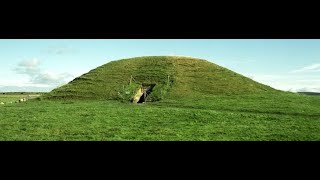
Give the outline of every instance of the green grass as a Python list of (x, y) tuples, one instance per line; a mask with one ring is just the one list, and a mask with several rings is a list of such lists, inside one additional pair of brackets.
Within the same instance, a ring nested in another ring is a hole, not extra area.
[(13, 102), (11, 103), (13, 103), (18, 100), (25, 97), (24, 95), (4, 95), (0, 94), (0, 102), (7, 103)]
[(98, 141), (105, 140), (109, 141), (120, 140), (166, 140), (173, 141), (187, 140), (212, 141), (216, 140), (229, 141), (239, 140), (262, 141), (294, 141), (307, 140), (316, 141), (320, 140), (320, 98), (316, 96), (304, 96), (291, 93), (277, 94), (259, 93), (261, 94), (221, 96), (214, 95), (195, 101), (186, 98), (179, 101), (162, 101), (138, 105), (116, 101), (83, 101), (34, 100), (23, 103), (0, 106), (0, 140), (57, 140), (61, 141), (68, 140), (89, 140)]

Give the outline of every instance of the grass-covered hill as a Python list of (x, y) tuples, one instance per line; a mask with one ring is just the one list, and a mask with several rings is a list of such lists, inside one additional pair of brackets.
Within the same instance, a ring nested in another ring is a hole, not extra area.
[(205, 60), (187, 57), (167, 56), (149, 56), (145, 57), (139, 57), (114, 61), (101, 66), (75, 79), (68, 84), (56, 89), (44, 96), (45, 98), (54, 99), (108, 99), (113, 100), (117, 99), (128, 100), (134, 96), (137, 90), (143, 85), (155, 85), (150, 96), (149, 100), (156, 101), (163, 99), (175, 99), (191, 97), (199, 97), (207, 95), (219, 95), (242, 94), (261, 92), (276, 92), (277, 90), (265, 85), (261, 84), (239, 74), (210, 62)]

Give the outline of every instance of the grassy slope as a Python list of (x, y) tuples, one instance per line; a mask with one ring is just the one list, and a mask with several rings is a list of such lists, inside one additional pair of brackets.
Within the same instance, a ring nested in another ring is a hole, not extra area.
[(316, 140), (320, 140), (320, 98), (316, 96), (307, 96), (292, 94), (261, 94), (256, 95), (232, 96), (209, 96), (204, 99), (199, 99), (193, 103), (184, 100), (179, 102), (170, 100), (142, 105), (136, 105), (114, 101), (31, 101), (24, 103), (0, 106), (0, 140)]
[(275, 92), (276, 90), (256, 82), (243, 76), (214, 64), (204, 60), (183, 57), (163, 56), (155, 56), (153, 57), (142, 57), (134, 58), (111, 62), (97, 68), (84, 75), (77, 78), (70, 83), (53, 91), (46, 96), (50, 98), (75, 99), (118, 99), (121, 92), (126, 89), (132, 75), (138, 84), (145, 83), (153, 83), (157, 84), (152, 95), (159, 97), (162, 93), (166, 91), (166, 85), (168, 85), (168, 75), (170, 88), (169, 93), (164, 97), (178, 100), (182, 97), (199, 96), (210, 94), (237, 94), (268, 91)]

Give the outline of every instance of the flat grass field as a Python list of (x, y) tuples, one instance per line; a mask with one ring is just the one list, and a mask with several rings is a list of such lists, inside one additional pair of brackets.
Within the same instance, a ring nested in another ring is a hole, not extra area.
[[(176, 100), (165, 100), (141, 104), (132, 104), (128, 102), (105, 100), (46, 100), (41, 98), (30, 100), (26, 102), (0, 105), (0, 141), (6, 141), (91, 141), (139, 141), (143, 140), (152, 141), (320, 141), (320, 96), (310, 96), (291, 93), (280, 93), (276, 94), (270, 93), (252, 93), (245, 95), (214, 95)], [(7, 102), (19, 99), (18, 95), (6, 96), (0, 95), (0, 102)]]
[(42, 94), (36, 93), (28, 93), (30, 94), (26, 93), (1, 93), (0, 96), (0, 103), (2, 102), (7, 104), (8, 103), (14, 103), (19, 100), (23, 98), (30, 98), (30, 99), (39, 97)]

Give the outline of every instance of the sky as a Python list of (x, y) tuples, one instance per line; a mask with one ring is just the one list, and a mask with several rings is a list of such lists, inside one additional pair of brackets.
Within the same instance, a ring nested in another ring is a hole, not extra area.
[(0, 92), (12, 92), (27, 91), (48, 92), (55, 88), (67, 83), (77, 77), (97, 67), (112, 61), (127, 58), (143, 56), (155, 56), (166, 55), (189, 56), (204, 59), (224, 67), (248, 77), (254, 80), (280, 90), (296, 92), (301, 91), (320, 92), (320, 39), (0, 39)]

